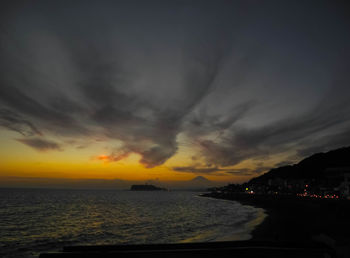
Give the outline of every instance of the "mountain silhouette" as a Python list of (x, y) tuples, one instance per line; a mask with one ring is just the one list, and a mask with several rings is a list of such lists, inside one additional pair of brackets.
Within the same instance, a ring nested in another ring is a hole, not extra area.
[(203, 176), (197, 176), (187, 181), (180, 181), (172, 183), (172, 184), (175, 189), (194, 190), (204, 190), (206, 189), (214, 186), (217, 185), (217, 182), (214, 182), (208, 179)]
[(201, 182), (205, 183), (203, 182), (207, 183), (211, 183), (212, 182), (203, 176), (197, 176), (189, 181), (194, 182)]

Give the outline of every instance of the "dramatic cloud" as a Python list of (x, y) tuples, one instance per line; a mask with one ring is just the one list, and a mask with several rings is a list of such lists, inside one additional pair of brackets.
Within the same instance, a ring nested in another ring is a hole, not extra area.
[[(78, 28), (80, 23), (66, 24), (57, 24), (61, 19), (60, 14), (64, 11), (59, 4), (55, 15), (49, 17), (30, 6), (28, 11), (32, 16), (24, 23), (15, 14), (12, 26), (34, 30), (33, 38), (20, 35), (9, 35), (3, 31), (2, 35), (5, 43), (2, 51), (6, 54), (8, 63), (2, 62), (2, 67), (8, 72), (2, 79), (2, 86), (0, 90), (0, 103), (11, 112), (18, 112), (26, 118), (28, 122), (7, 119), (1, 125), (24, 134), (22, 126), (26, 125), (31, 131), (35, 131), (31, 123), (35, 123), (44, 134), (55, 134), (68, 137), (84, 137), (103, 134), (108, 138), (120, 140), (123, 144), (122, 149), (109, 155), (109, 161), (117, 161), (133, 152), (141, 155), (140, 162), (146, 167), (153, 167), (163, 163), (175, 154), (178, 149), (176, 139), (185, 118), (210, 92), (219, 73), (229, 46), (227, 43), (229, 39), (220, 25), (222, 21), (217, 24), (207, 20), (205, 16), (218, 15), (207, 10), (193, 11), (198, 13), (199, 21), (190, 21), (193, 27), (184, 30), (183, 34), (192, 34), (194, 30), (197, 34), (178, 46), (171, 43), (172, 38), (170, 34), (162, 38), (169, 44), (165, 49), (159, 48), (146, 53), (139, 53), (140, 47), (120, 44), (112, 31), (106, 31), (104, 22), (98, 22), (93, 25), (96, 30), (100, 30), (104, 38), (98, 39), (94, 38), (91, 30), (88, 34)], [(88, 7), (72, 6), (83, 16), (95, 13), (95, 5), (91, 3)], [(21, 45), (18, 53), (11, 52), (15, 37), (25, 37), (26, 44)], [(158, 97), (159, 92), (167, 92), (169, 88), (162, 85), (151, 85), (160, 83), (176, 89), (173, 96), (167, 95)], [(138, 64), (133, 63), (131, 68), (125, 55), (125, 51), (130, 53), (129, 57), (136, 55)], [(30, 68), (22, 59), (24, 55), (32, 55), (33, 64)], [(150, 60), (158, 71), (142, 71)], [(35, 37), (41, 37), (49, 47), (41, 52), (39, 46), (45, 43), (37, 41)], [(170, 56), (172, 63), (165, 64), (162, 55), (173, 52)], [(203, 31), (199, 31), (201, 20), (206, 22), (209, 27)], [(141, 17), (147, 23), (153, 24), (153, 18)], [(183, 51), (183, 56), (179, 60), (175, 51)], [(143, 90), (150, 85), (155, 94)], [(143, 42), (144, 47), (155, 43), (147, 40)], [(139, 36), (135, 28), (130, 28), (134, 36)], [(178, 76), (180, 82), (170, 82)], [(50, 57), (55, 58), (57, 63), (51, 63)], [(212, 34), (220, 32), (213, 41)], [(107, 10), (106, 4), (102, 9), (111, 15)], [(166, 12), (173, 12), (170, 5)], [(47, 4), (41, 3), (46, 8), (51, 9)], [(122, 24), (116, 21), (117, 29)], [(190, 13), (185, 19), (192, 19)], [(105, 48), (115, 44), (113, 49)], [(72, 71), (66, 71), (66, 64)], [(57, 69), (54, 75), (50, 69)], [(46, 67), (37, 62), (47, 63)], [(42, 20), (50, 20), (48, 24)], [(171, 77), (165, 77), (169, 72)]]
[[(316, 11), (311, 3), (300, 1), (282, 4), (278, 1), (251, 4), (244, 1), (224, 2), (140, 1), (125, 2), (99, 1), (77, 1), (70, 3), (38, 0), (35, 4), (19, 1), (17, 6), (10, 1), (0, 14), (0, 126), (19, 133), (24, 137), (17, 141), (39, 150), (59, 150), (63, 142), (88, 142), (92, 139), (102, 139), (107, 144), (115, 144), (107, 155), (95, 157), (104, 162), (117, 162), (134, 153), (140, 155), (140, 163), (149, 169), (163, 164), (180, 152), (183, 147), (189, 148), (188, 156), (196, 158), (196, 164), (180, 164), (172, 169), (179, 172), (204, 173), (252, 174), (264, 172), (269, 166), (262, 164), (256, 168), (245, 171), (231, 168), (248, 159), (263, 160), (285, 152), (302, 157), (312, 152), (350, 144), (349, 65), (349, 19), (342, 4), (321, 2)], [(44, 137), (49, 137), (57, 142), (46, 141)]]
[(55, 142), (47, 140), (45, 140), (41, 138), (32, 138), (28, 139), (18, 139), (16, 140), (22, 143), (39, 151), (57, 150), (61, 150), (61, 149), (60, 145)]
[(255, 174), (249, 169), (245, 168), (241, 169), (237, 169), (233, 171), (227, 171), (226, 173), (234, 175), (242, 176), (246, 175), (244, 176), (250, 176)]
[(24, 119), (19, 115), (10, 110), (5, 109), (1, 109), (3, 110), (0, 110), (0, 126), (2, 126), (10, 130), (15, 131), (25, 136), (41, 135), (41, 132), (30, 122)]
[[(350, 95), (347, 91), (347, 86), (350, 82), (350, 80), (340, 82), (341, 84), (335, 85), (329, 93), (326, 98), (309, 111), (296, 117), (289, 117), (259, 128), (250, 129), (246, 128), (238, 127), (233, 128), (225, 134), (220, 135), (215, 140), (199, 140), (199, 143), (202, 148), (202, 153), (206, 158), (208, 162), (217, 166), (230, 166), (238, 164), (239, 162), (252, 157), (261, 158), (288, 150), (295, 145), (300, 149), (306, 149), (303, 151), (299, 150), (300, 157), (304, 157), (317, 151), (322, 151), (326, 148), (334, 148), (349, 144), (349, 139), (347, 136), (350, 129), (350, 107), (347, 99)], [(312, 151), (305, 151), (312, 147)], [(347, 97), (342, 96), (344, 93)]]
[(297, 163), (296, 161), (282, 161), (280, 162), (279, 162), (275, 164), (274, 163), (274, 167), (281, 167), (291, 165)]
[(207, 173), (211, 173), (221, 171), (223, 170), (216, 167), (198, 168), (199, 167), (190, 166), (186, 166), (184, 167), (175, 167), (171, 168), (175, 171), (180, 172), (198, 173), (203, 174)]
[(254, 170), (246, 168), (231, 170), (233, 169), (227, 168), (209, 167), (203, 167), (197, 166), (193, 165), (195, 166), (184, 166), (172, 167), (172, 170), (178, 172), (190, 173), (199, 174), (208, 174), (225, 175), (229, 174), (234, 175), (254, 175), (259, 174), (259, 173), (268, 171), (271, 168), (267, 167), (258, 167)]

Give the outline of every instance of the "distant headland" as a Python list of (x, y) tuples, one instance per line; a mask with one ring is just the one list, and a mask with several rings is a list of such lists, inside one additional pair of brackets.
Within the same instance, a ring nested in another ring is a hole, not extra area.
[(350, 211), (350, 147), (345, 147), (322, 153), (318, 153), (304, 159), (296, 164), (276, 168), (241, 185), (232, 184), (222, 187), (210, 188), (210, 192), (200, 196), (237, 201), (245, 205), (250, 205), (264, 209), (268, 216), (264, 220), (252, 233), (253, 240), (262, 241), (270, 240), (275, 241), (322, 241), (322, 237), (328, 238), (327, 242), (337, 243), (337, 248), (348, 248), (350, 241), (348, 235)]

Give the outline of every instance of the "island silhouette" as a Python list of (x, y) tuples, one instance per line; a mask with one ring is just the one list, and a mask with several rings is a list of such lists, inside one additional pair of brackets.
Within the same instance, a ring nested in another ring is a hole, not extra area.
[(168, 189), (164, 188), (157, 187), (153, 185), (146, 184), (144, 185), (132, 185), (130, 189), (132, 191), (168, 191), (166, 190)]

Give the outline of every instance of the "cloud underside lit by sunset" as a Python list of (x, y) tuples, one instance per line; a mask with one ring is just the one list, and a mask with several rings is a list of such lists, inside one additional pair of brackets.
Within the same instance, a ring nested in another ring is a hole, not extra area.
[(161, 180), (178, 180), (187, 179), (199, 174), (218, 181), (232, 182), (245, 181), (276, 166), (294, 163), (311, 154), (350, 144), (350, 69), (348, 4), (341, 2), (320, 1), (316, 3), (301, 1), (280, 2), (222, 1), (42, 1), (8, 1), (0, 12), (0, 176), (10, 176), (147, 180), (157, 178)]

